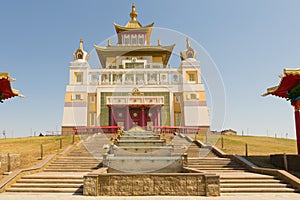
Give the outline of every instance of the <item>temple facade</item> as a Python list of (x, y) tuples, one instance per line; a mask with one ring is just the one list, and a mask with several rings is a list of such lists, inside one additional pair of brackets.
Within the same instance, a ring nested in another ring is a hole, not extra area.
[(151, 33), (154, 23), (143, 27), (137, 19), (137, 13), (133, 3), (130, 15), (131, 20), (124, 26), (113, 24), (118, 36), (118, 43), (113, 46), (109, 40), (106, 46), (94, 46), (98, 56), (101, 66), (98, 68), (91, 68), (88, 62), (89, 58), (89, 54), (83, 49), (83, 40), (80, 40), (80, 46), (73, 54), (75, 60), (70, 63), (69, 74), (69, 83), (66, 88), (62, 126), (62, 133), (65, 134), (71, 133), (76, 127), (91, 127), (120, 126), (127, 130), (136, 125), (150, 130), (152, 127), (169, 126), (177, 127), (175, 126), (195, 127), (200, 128), (200, 132), (207, 132), (210, 126), (209, 117), (209, 111), (207, 106), (204, 85), (201, 80), (200, 62), (196, 58), (196, 51), (191, 47), (188, 37), (186, 43), (186, 49), (181, 52), (181, 63), (176, 67), (170, 67), (169, 60), (175, 44), (163, 46), (159, 40), (156, 45), (150, 45)]

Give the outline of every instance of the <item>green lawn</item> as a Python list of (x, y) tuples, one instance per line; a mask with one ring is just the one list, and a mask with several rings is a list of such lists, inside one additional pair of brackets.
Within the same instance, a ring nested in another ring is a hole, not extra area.
[[(230, 154), (234, 154), (245, 155), (245, 144), (249, 145), (248, 146), (248, 155), (259, 155), (280, 154), (284, 153), (291, 154), (296, 154), (297, 152), (296, 140), (289, 139), (275, 138), (268, 137), (246, 136), (226, 136), (221, 135), (209, 134), (207, 140), (208, 144), (217, 146), (219, 148), (225, 152)], [(197, 139), (205, 143), (206, 139), (205, 135), (197, 135), (196, 139)], [(221, 143), (222, 137), (223, 139), (224, 148), (222, 149)], [(194, 138), (196, 136), (189, 135)]]
[[(62, 151), (71, 144), (73, 140), (72, 136), (46, 136), (42, 137), (34, 137), (18, 138), (14, 138), (0, 139), (0, 154), (8, 154), (6, 153), (15, 154), (20, 154), (21, 164), (20, 168), (24, 168), (31, 167), (35, 165), (40, 162), (39, 158), (41, 157), (41, 143), (43, 146), (43, 151), (44, 153), (43, 158), (45, 158), (51, 154), (58, 153)], [(60, 149), (60, 138), (62, 141), (62, 149)], [(75, 137), (75, 142), (79, 141), (79, 137)]]

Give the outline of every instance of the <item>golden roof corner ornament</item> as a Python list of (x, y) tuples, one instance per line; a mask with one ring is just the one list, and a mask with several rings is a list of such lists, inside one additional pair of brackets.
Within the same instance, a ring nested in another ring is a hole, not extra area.
[(130, 14), (130, 16), (132, 20), (132, 21), (136, 21), (136, 19), (138, 15), (137, 11), (136, 13), (135, 5), (136, 4), (132, 3), (132, 10)]
[(186, 40), (186, 50), (180, 52), (180, 54), (181, 60), (185, 60), (189, 58), (195, 59), (196, 57), (196, 51), (191, 47), (190, 42), (190, 38), (187, 37)]
[(73, 54), (74, 60), (83, 60), (88, 61), (89, 56), (89, 52), (88, 54), (85, 50), (84, 52), (83, 45), (83, 39), (81, 38), (79, 43), (79, 47)]

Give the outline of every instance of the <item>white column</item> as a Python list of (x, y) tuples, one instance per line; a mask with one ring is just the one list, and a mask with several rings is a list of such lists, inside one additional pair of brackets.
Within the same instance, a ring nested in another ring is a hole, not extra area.
[(169, 92), (169, 97), (170, 103), (169, 101), (170, 109), (170, 126), (174, 126), (174, 105), (173, 98), (174, 100), (173, 95), (173, 93), (171, 92)]
[(110, 79), (110, 84), (113, 85), (113, 74), (111, 72), (110, 76), (111, 80)]
[(133, 79), (134, 83), (132, 84), (136, 85), (136, 74), (134, 72), (134, 81)]
[(145, 73), (144, 76), (144, 84), (147, 84), (147, 73)]
[(125, 83), (125, 74), (123, 72), (122, 77), (122, 85), (126, 84)]
[(97, 104), (96, 111), (96, 126), (100, 126), (100, 122), (101, 106), (101, 93), (99, 88), (97, 88), (96, 93)]
[(100, 86), (102, 82), (102, 74), (99, 74), (98, 80), (99, 78), (98, 83)]
[(160, 76), (159, 72), (157, 75), (157, 81), (156, 79), (157, 84), (160, 84), (159, 78)]

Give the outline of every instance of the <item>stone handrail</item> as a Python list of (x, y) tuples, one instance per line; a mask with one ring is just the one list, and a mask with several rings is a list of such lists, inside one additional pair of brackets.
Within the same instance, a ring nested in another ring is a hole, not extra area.
[(294, 187), (300, 190), (300, 179), (284, 170), (272, 169), (266, 168), (262, 168), (257, 166), (246, 159), (236, 154), (229, 154), (225, 153), (221, 150), (215, 146), (210, 146), (206, 145), (197, 139), (195, 142), (201, 147), (206, 148), (211, 148), (212, 152), (216, 154), (218, 156), (224, 158), (230, 158), (232, 159), (246, 168), (251, 172), (262, 173), (275, 176), (281, 179), (282, 179)]
[(45, 160), (33, 167), (24, 169), (20, 169), (13, 172), (6, 177), (1, 180), (0, 181), (0, 193), (5, 191), (6, 186), (7, 186), (21, 174), (26, 172), (38, 170), (42, 168), (56, 156), (56, 154), (51, 154), (53, 155), (48, 156)]
[[(38, 171), (44, 168), (48, 163), (54, 159), (57, 154), (52, 154), (49, 156), (44, 160), (35, 166), (33, 167), (22, 169), (16, 170), (14, 171), (6, 177), (0, 180), (0, 193), (4, 192), (6, 187), (12, 184), (13, 181), (20, 177), (20, 176), (31, 172)], [(58, 155), (64, 155), (68, 153), (72, 148), (74, 146), (70, 145), (63, 151)]]

